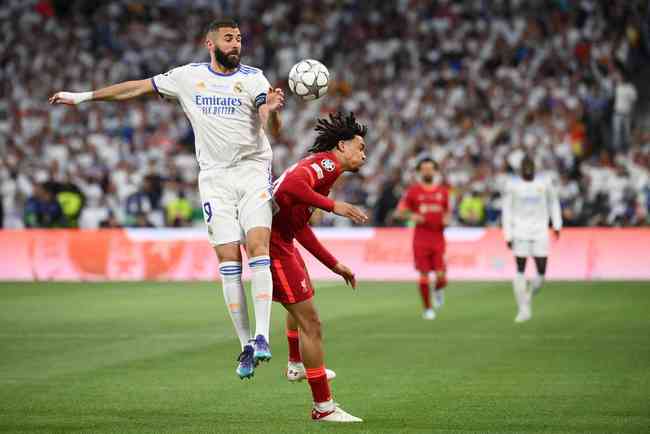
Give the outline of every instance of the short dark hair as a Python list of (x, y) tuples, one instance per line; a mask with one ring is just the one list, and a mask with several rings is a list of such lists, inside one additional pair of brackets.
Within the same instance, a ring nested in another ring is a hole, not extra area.
[(210, 22), (205, 28), (204, 34), (206, 35), (211, 32), (219, 29), (220, 28), (239, 28), (239, 24), (233, 19), (229, 18), (220, 18), (222, 19), (217, 19)]
[(425, 163), (432, 163), (436, 172), (439, 169), (438, 164), (433, 158), (429, 157), (424, 157), (420, 159), (419, 159), (416, 164), (416, 171), (420, 171), (421, 166)]
[(350, 140), (357, 136), (365, 137), (367, 130), (366, 126), (357, 122), (352, 111), (347, 116), (340, 112), (334, 114), (330, 114), (328, 119), (321, 118), (317, 120), (317, 124), (315, 130), (318, 134), (313, 145), (307, 151), (311, 153), (315, 153), (329, 151), (335, 148), (341, 140)]

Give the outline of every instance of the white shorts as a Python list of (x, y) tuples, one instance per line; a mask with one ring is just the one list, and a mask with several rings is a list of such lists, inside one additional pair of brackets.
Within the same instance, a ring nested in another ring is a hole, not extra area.
[(515, 257), (547, 257), (549, 250), (549, 241), (548, 236), (544, 238), (534, 239), (514, 239), (512, 243), (512, 250)]
[(204, 219), (208, 228), (209, 240), (213, 246), (234, 242), (242, 242), (250, 229), (257, 227), (271, 228), (272, 220), (272, 209), (271, 205), (272, 191), (272, 179), (270, 163), (245, 163), (231, 168), (203, 170), (199, 174), (198, 181)]

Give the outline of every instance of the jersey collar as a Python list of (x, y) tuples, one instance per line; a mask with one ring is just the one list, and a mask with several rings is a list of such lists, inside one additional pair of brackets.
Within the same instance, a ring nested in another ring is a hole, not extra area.
[(242, 65), (238, 65), (238, 66), (233, 72), (229, 73), (221, 73), (217, 71), (214, 70), (208, 62), (207, 66), (210, 72), (215, 75), (220, 76), (230, 76), (234, 75), (240, 71), (240, 66)]

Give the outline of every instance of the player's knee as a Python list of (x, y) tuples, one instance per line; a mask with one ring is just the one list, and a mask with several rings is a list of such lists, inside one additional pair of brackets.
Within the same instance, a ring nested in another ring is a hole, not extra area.
[(313, 315), (303, 321), (303, 325), (302, 330), (305, 335), (309, 338), (313, 340), (322, 340), (322, 327), (320, 319), (317, 315)]
[(254, 228), (249, 231), (247, 235), (247, 251), (250, 257), (263, 256), (269, 256), (269, 230), (265, 228)]
[(229, 243), (215, 246), (214, 249), (220, 262), (227, 262), (232, 261), (237, 262), (241, 262), (242, 260), (241, 252), (238, 243)]

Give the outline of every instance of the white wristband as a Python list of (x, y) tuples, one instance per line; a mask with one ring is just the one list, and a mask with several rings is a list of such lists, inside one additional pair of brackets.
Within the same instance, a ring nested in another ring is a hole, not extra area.
[(71, 100), (75, 105), (79, 104), (92, 99), (93, 94), (92, 90), (87, 92), (60, 92), (59, 97)]

